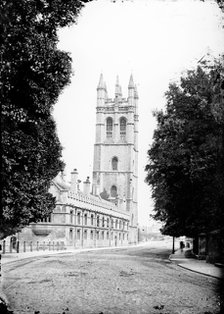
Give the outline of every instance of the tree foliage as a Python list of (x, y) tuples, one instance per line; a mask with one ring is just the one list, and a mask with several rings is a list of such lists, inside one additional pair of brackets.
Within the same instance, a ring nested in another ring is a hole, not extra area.
[(1, 1), (0, 25), (1, 89), (1, 131), (2, 165), (1, 174), (2, 196), (2, 206), (0, 214), (0, 239), (19, 230), (26, 225), (50, 214), (55, 204), (55, 199), (48, 191), (51, 181), (64, 166), (61, 160), (61, 146), (57, 136), (55, 123), (52, 117), (52, 108), (64, 86), (69, 83), (71, 72), (71, 58), (68, 53), (57, 49), (57, 31), (59, 27), (67, 26), (74, 23), (83, 5), (81, 1), (69, 0), (22, 0), (18, 1), (8, 0)]
[(171, 84), (166, 94), (167, 103), (165, 111), (161, 111), (154, 113), (158, 124), (154, 134), (153, 143), (148, 152), (148, 163), (146, 167), (147, 174), (146, 181), (152, 188), (152, 195), (155, 204), (153, 217), (164, 223), (162, 233), (177, 236), (184, 235), (193, 236), (201, 232), (206, 232), (223, 227), (224, 221), (224, 98), (224, 79), (223, 58), (209, 67), (205, 61), (194, 71), (188, 71), (187, 75), (180, 80), (180, 84)]

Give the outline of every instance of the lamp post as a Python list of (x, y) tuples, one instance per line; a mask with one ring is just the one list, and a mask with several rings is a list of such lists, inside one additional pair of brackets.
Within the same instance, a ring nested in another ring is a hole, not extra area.
[(175, 237), (173, 235), (173, 241), (172, 250), (172, 254), (176, 253), (175, 252)]

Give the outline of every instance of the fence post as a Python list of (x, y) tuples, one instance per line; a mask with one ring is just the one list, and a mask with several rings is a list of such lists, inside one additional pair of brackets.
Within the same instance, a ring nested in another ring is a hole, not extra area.
[(26, 241), (24, 241), (24, 252), (26, 252)]
[(5, 240), (3, 240), (3, 253), (4, 255), (6, 251), (6, 247)]
[(36, 247), (38, 252), (39, 250), (39, 242), (37, 240), (37, 246)]
[(30, 243), (30, 251), (31, 253), (33, 249), (32, 248), (32, 240)]
[(19, 253), (19, 241), (17, 239), (16, 246), (16, 252)]

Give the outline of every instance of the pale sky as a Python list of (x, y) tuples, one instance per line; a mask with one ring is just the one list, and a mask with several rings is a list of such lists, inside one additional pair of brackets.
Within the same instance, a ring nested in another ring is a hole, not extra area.
[(220, 53), (224, 53), (224, 43), (223, 14), (214, 1), (185, 0), (146, 0), (118, 1), (114, 3), (109, 0), (99, 0), (90, 2), (83, 8), (76, 24), (59, 32), (59, 48), (71, 53), (73, 61), (72, 65), (74, 74), (70, 85), (64, 89), (54, 110), (54, 115), (57, 125), (58, 135), (63, 147), (63, 159), (66, 164), (65, 172), (67, 176), (66, 180), (70, 182), (70, 173), (74, 168), (78, 169), (79, 177), (83, 182), (88, 175), (92, 179), (93, 151), (95, 139), (96, 88), (99, 81), (100, 73), (102, 73), (108, 89), (109, 99), (114, 97), (116, 75), (119, 75), (120, 83), (122, 87), (123, 97), (127, 97), (129, 77), (132, 72), (138, 90), (139, 98), (139, 191), (138, 195), (139, 205), (139, 224), (144, 225), (151, 225), (152, 221), (149, 217), (153, 207), (153, 203), (150, 197), (150, 189), (144, 181), (146, 175), (144, 168), (147, 162), (147, 151), (152, 141), (153, 131), (157, 124), (152, 114), (152, 110), (165, 108), (165, 101), (164, 94), (170, 82), (178, 79), (183, 71), (194, 68), (197, 64), (198, 60), (208, 53), (217, 57)]

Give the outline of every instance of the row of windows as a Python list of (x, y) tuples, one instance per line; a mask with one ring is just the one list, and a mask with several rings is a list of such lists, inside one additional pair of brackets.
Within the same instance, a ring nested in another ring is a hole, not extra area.
[[(119, 219), (119, 223), (117, 219), (116, 218), (115, 223), (113, 219), (111, 219), (111, 228), (120, 229), (123, 227), (124, 230), (125, 228), (125, 222), (120, 220)], [(109, 218), (105, 219), (105, 217), (102, 217), (101, 226), (104, 227), (109, 227), (110, 225), (110, 220)], [(79, 211), (77, 214), (77, 224), (81, 224), (81, 214)], [(88, 224), (88, 218), (87, 214), (88, 213), (84, 214), (84, 218), (83, 222), (85, 226), (86, 225)], [(73, 218), (74, 212), (72, 209), (70, 212), (70, 223), (73, 224)], [(100, 219), (99, 215), (97, 215), (96, 220), (96, 226), (99, 227), (100, 227)], [(94, 225), (94, 216), (92, 213), (90, 219), (90, 224), (93, 225)], [(127, 226), (128, 228), (128, 223)]]
[[(105, 239), (109, 240), (109, 232), (106, 232), (102, 231), (102, 232), (97, 231), (96, 234), (96, 239), (100, 239), (104, 240)], [(77, 231), (77, 240), (80, 240), (81, 238), (81, 231), (79, 228)], [(83, 239), (87, 239), (88, 234), (88, 230), (84, 230), (83, 235)], [(92, 230), (90, 230), (90, 239), (93, 240), (94, 238), (94, 231)], [(71, 241), (73, 238), (73, 229), (70, 229), (70, 232), (69, 235)], [(121, 240), (121, 238), (125, 239), (125, 235), (124, 233), (122, 237), (122, 234), (120, 233), (119, 232), (118, 239)], [(113, 240), (114, 239), (113, 232), (111, 234), (111, 240)], [(128, 241), (128, 233), (126, 236)]]
[[(125, 222), (117, 219), (114, 221), (113, 217), (111, 220), (108, 218), (102, 217), (101, 225), (100, 222), (100, 217), (101, 216), (97, 215), (96, 220), (96, 226), (99, 227), (110, 227), (110, 221), (111, 223), (111, 228), (120, 229), (125, 229), (126, 225), (126, 223)], [(51, 219), (51, 215), (47, 217), (40, 220), (40, 222), (48, 222), (48, 223), (52, 221)], [(88, 218), (87, 213), (85, 213), (83, 218), (83, 224), (86, 225), (88, 224)], [(72, 209), (70, 212), (70, 223), (73, 224), (74, 212)], [(81, 212), (78, 212), (77, 215), (77, 224), (81, 224)], [(91, 214), (90, 219), (90, 223), (93, 227), (94, 223), (94, 216), (95, 215)], [(111, 195), (115, 195), (115, 193), (117, 193), (116, 187), (114, 185), (114, 189), (111, 194)], [(128, 227), (128, 222), (127, 224), (127, 229)]]
[[(113, 129), (113, 119), (110, 117), (109, 116), (106, 120), (106, 132), (107, 138), (108, 138), (112, 137)], [(120, 117), (120, 134), (121, 138), (125, 137), (126, 133), (126, 120), (123, 116), (121, 119)]]

